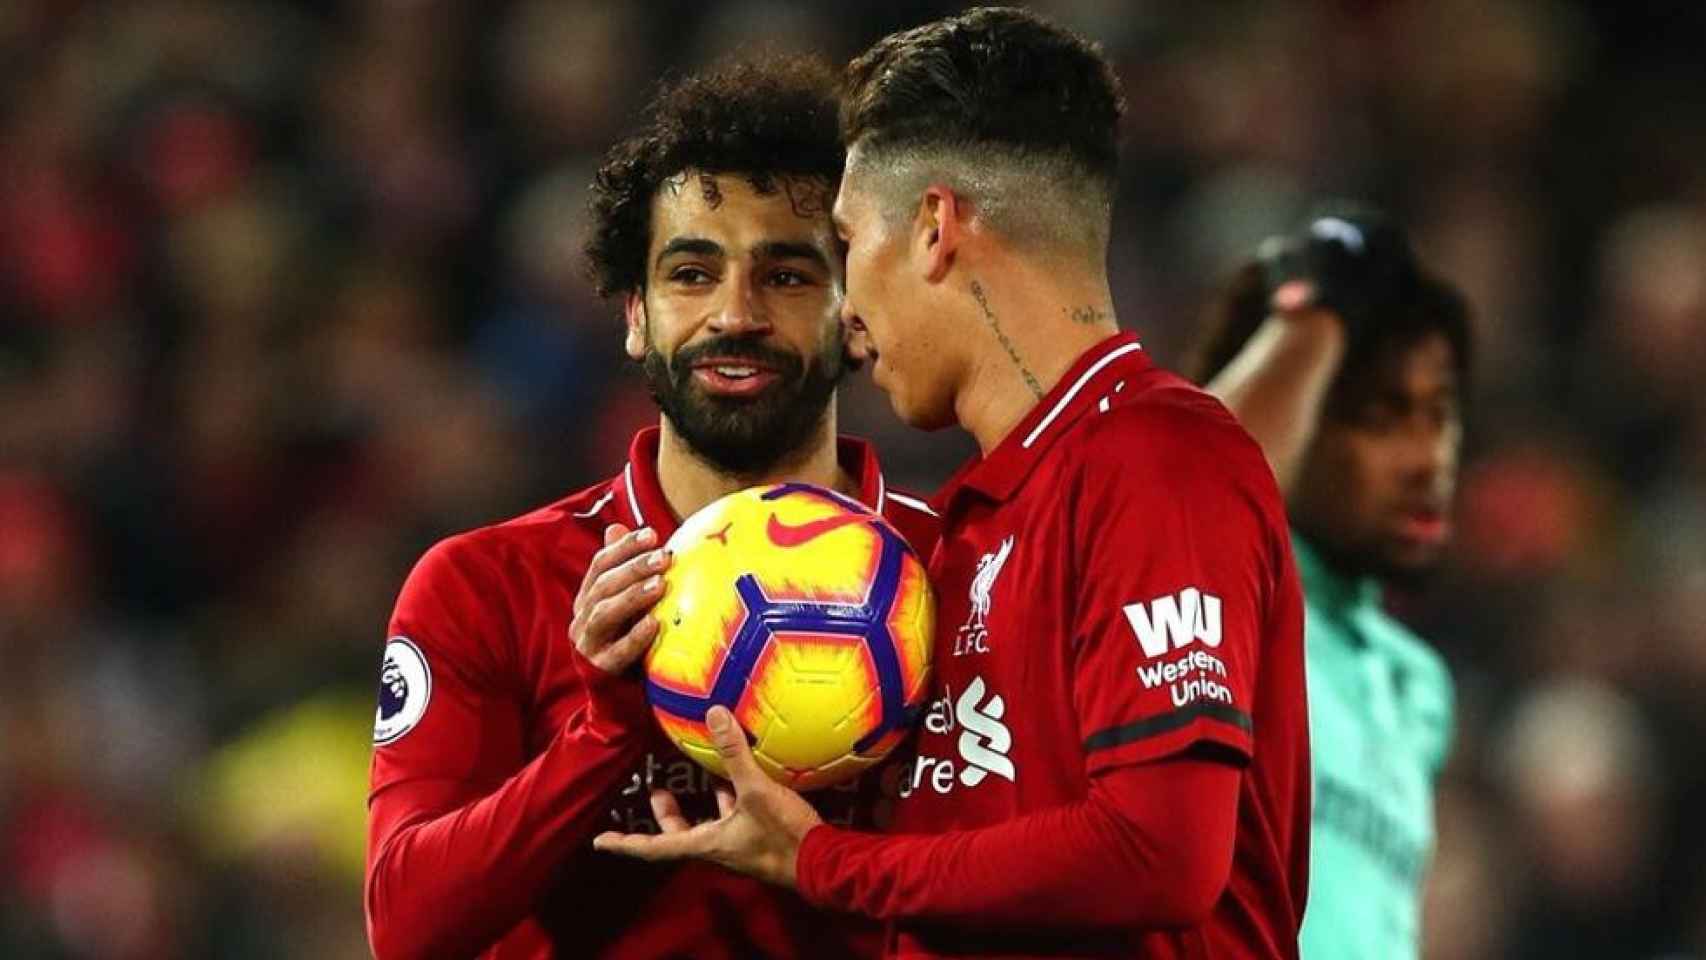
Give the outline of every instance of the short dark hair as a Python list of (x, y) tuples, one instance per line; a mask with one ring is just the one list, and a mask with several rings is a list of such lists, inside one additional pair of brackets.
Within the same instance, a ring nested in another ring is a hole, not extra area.
[(645, 110), (638, 131), (610, 148), (592, 183), (591, 232), (585, 246), (589, 276), (600, 296), (609, 297), (643, 289), (646, 275), (645, 262), (650, 242), (652, 199), (663, 182), (690, 169), (711, 173), (739, 173), (761, 193), (772, 192), (778, 175), (824, 178), (833, 192), (840, 178), (844, 155), (837, 128), (838, 105), (836, 75), (820, 59), (788, 55), (757, 62), (735, 62), (661, 86)]
[(920, 146), (995, 147), (1022, 153), (1057, 154), (1072, 158), (1087, 172), (1112, 184), (1118, 168), (1117, 128), (1125, 107), (1116, 75), (1096, 45), (1026, 10), (988, 6), (888, 36), (849, 64), (842, 113), (842, 133), (848, 145), (863, 142), (871, 149)]
[[(1125, 106), (1117, 77), (1098, 46), (1026, 10), (988, 6), (887, 36), (847, 67), (841, 115), (842, 136), (850, 149), (858, 147), (862, 156), (951, 153), (980, 171), (1001, 163), (1066, 185), (1081, 193), (1090, 186), (1106, 220), (1119, 170), (1118, 127)], [(1013, 206), (1026, 206), (1015, 196)]]
[[(1449, 343), (1460, 393), (1467, 394), (1473, 369), (1473, 339), (1470, 309), (1464, 297), (1446, 280), (1419, 266), (1402, 293), (1394, 293), (1385, 304), (1373, 304), (1369, 314), (1376, 318), (1367, 334), (1356, 338), (1349, 345), (1328, 395), (1327, 414), (1337, 413), (1337, 402), (1355, 395), (1379, 366), (1378, 361), (1392, 351), (1406, 349), (1437, 333)], [(1182, 365), (1183, 373), (1198, 384), (1207, 384), (1232, 362), (1271, 313), (1267, 278), (1261, 264), (1253, 261), (1238, 269), (1203, 312), (1202, 335)]]

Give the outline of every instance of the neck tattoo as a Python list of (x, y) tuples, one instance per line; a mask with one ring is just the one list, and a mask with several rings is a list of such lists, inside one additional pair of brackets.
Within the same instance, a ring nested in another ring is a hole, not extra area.
[(989, 327), (995, 335), (1031, 392), (1039, 401), (1044, 396), (1044, 392), (1036, 378), (1019, 356), (1012, 342), (1002, 329), (998, 320), (989, 305), (981, 284), (975, 278), (971, 283), (970, 289), (982, 312)]

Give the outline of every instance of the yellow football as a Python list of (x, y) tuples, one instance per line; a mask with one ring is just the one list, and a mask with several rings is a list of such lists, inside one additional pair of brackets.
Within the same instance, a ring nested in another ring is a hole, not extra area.
[(922, 706), (928, 686), (934, 623), (934, 600), (922, 562), (902, 537), (880, 516), (848, 497), (804, 483), (788, 483), (746, 489), (719, 499), (687, 519), (667, 543), (674, 556), (663, 597), (653, 609), (661, 630), (646, 659), (648, 697), (663, 730), (682, 752), (719, 776), (726, 774), (703, 721), (712, 705), (728, 707), (748, 733), (757, 761), (772, 778), (804, 791), (846, 781), (881, 759), (907, 733)]

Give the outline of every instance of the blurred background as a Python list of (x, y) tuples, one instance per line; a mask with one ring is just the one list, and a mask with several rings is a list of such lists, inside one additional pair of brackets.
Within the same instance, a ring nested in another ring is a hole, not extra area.
[[(506, 517), (615, 472), (632, 429), (656, 416), (621, 359), (616, 312), (590, 297), (578, 257), (590, 170), (657, 78), (738, 50), (807, 48), (845, 59), (882, 34), (958, 8), (940, 3), (743, 2), (0, 0), (0, 957), (364, 957), (359, 886), (374, 677), (388, 611), (409, 564), (439, 536)], [(1455, 564), (1433, 587), (1393, 604), (1449, 657), (1460, 687), (1460, 731), (1440, 803), (1441, 845), (1427, 896), (1429, 960), (1505, 957), (1706, 958), (1706, 325), (1706, 4), (1518, 2), (1066, 3), (1034, 4), (1103, 43), (1122, 73), (1131, 109), (1113, 260), (1119, 316), (1164, 360), (1179, 358), (1208, 289), (1267, 232), (1290, 226), (1323, 194), (1385, 203), (1411, 225), (1426, 259), (1465, 288), (1479, 311), (1480, 356)], [(894, 480), (929, 491), (970, 447), (958, 437), (906, 433), (866, 383), (845, 390), (846, 426), (877, 438)]]

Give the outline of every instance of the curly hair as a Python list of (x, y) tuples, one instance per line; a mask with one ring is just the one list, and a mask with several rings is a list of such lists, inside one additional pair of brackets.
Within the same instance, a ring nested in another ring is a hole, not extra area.
[(777, 176), (805, 176), (825, 179), (833, 192), (841, 176), (844, 154), (839, 137), (837, 83), (834, 73), (821, 61), (811, 57), (777, 57), (758, 62), (738, 62), (663, 85), (645, 109), (639, 130), (610, 149), (592, 183), (591, 232), (585, 246), (589, 275), (599, 295), (606, 298), (644, 289), (651, 227), (651, 201), (662, 183), (688, 170), (740, 174), (762, 195), (776, 190)]

